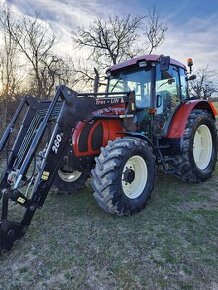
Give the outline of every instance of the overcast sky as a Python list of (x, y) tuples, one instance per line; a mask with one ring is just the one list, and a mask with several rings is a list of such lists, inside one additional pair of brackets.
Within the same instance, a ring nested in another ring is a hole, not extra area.
[(105, 18), (109, 15), (116, 14), (126, 16), (129, 12), (133, 15), (139, 15), (146, 14), (147, 9), (152, 9), (152, 5), (156, 5), (162, 20), (168, 25), (168, 30), (166, 33), (166, 39), (164, 43), (156, 52), (161, 54), (168, 55), (184, 63), (188, 57), (192, 57), (194, 62), (194, 68), (196, 69), (205, 67), (208, 64), (211, 69), (217, 70), (218, 60), (218, 0), (184, 0), (180, 1), (170, 0), (94, 0), (16, 0), (0, 0), (0, 4), (6, 2), (13, 6), (22, 13), (29, 15), (33, 15), (35, 11), (39, 11), (43, 20), (48, 21), (52, 26), (62, 37), (62, 42), (60, 47), (64, 47), (68, 53), (72, 48), (70, 34), (70, 30), (78, 25), (87, 25), (97, 17)]

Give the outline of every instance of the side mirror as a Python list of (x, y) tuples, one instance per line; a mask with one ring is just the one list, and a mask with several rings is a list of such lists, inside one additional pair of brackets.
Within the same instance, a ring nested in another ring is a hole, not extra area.
[(160, 61), (160, 70), (161, 72), (166, 71), (169, 69), (170, 63), (170, 57), (168, 56), (163, 56)]
[(188, 80), (195, 80), (196, 79), (196, 75), (191, 75)]
[(188, 77), (186, 77), (186, 81), (196, 80), (194, 79), (196, 79), (196, 75), (192, 75)]

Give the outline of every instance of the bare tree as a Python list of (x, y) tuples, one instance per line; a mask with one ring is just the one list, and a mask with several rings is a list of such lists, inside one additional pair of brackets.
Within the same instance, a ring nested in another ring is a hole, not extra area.
[(13, 26), (13, 22), (11, 22), (10, 9), (6, 6), (4, 6), (0, 13), (0, 31), (2, 36), (3, 42), (3, 48), (0, 53), (0, 57), (1, 63), (0, 62), (1, 83), (1, 87), (0, 98), (2, 111), (1, 114), (1, 122), (3, 127), (6, 125), (8, 113), (8, 109), (9, 103), (15, 101), (16, 95), (23, 80), (22, 74), (19, 72), (20, 68), (19, 64), (17, 60), (18, 57), (17, 52), (17, 47), (10, 34), (7, 33), (7, 29), (8, 25)]
[[(19, 17), (5, 6), (0, 13), (0, 27), (3, 32), (5, 37), (4, 50), (5, 51), (4, 58), (1, 62), (1, 68), (4, 66), (4, 75), (1, 69), (1, 75), (2, 81), (4, 76), (4, 88), (15, 89), (15, 84), (19, 79), (18, 75), (12, 74), (12, 67), (14, 72), (15, 64), (14, 60), (18, 61), (19, 76), (26, 77), (25, 83), (23, 83), (22, 88), (24, 92), (33, 94), (41, 98), (47, 98), (51, 96), (56, 85), (61, 83), (70, 84), (73, 75), (72, 71), (73, 65), (72, 61), (69, 57), (65, 59), (65, 58), (58, 56), (54, 53), (54, 47), (57, 42), (56, 37), (48, 24), (40, 20), (39, 14), (36, 13), (34, 17), (23, 16)], [(9, 95), (7, 91), (5, 95)], [(7, 69), (5, 73), (5, 68)]]
[[(74, 79), (73, 77), (74, 88), (77, 90), (88, 91), (86, 92), (93, 90), (92, 83), (94, 86), (94, 91), (97, 92), (98, 87), (101, 86), (105, 85), (105, 78), (104, 74), (100, 75), (99, 76), (99, 71), (101, 71), (101, 67), (99, 67), (98, 63), (90, 60), (88, 61), (81, 58), (77, 58), (76, 66), (74, 63), (73, 69)], [(98, 82), (95, 81), (98, 79)]]
[[(125, 17), (116, 16), (111, 16), (106, 20), (98, 18), (87, 28), (81, 26), (72, 32), (73, 42), (80, 48), (87, 48), (87, 61), (95, 62), (95, 73), (101, 75), (109, 65), (117, 63), (128, 58), (131, 58), (144, 53), (150, 54), (159, 46), (164, 42), (164, 34), (167, 29), (166, 25), (160, 20), (156, 7), (153, 7), (152, 11), (148, 12), (148, 15), (138, 16), (133, 16), (130, 14)], [(89, 72), (85, 69), (78, 69), (78, 73), (81, 79), (86, 81), (88, 83), (94, 79), (93, 74), (93, 68)]]
[(74, 87), (76, 84), (75, 73), (74, 64), (73, 60), (71, 56), (66, 56), (62, 59), (62, 63), (59, 70), (59, 82), (60, 84), (64, 84), (68, 86), (70, 88), (74, 88)]
[[(57, 85), (64, 84), (68, 86), (69, 87), (73, 88), (74, 84), (76, 84), (74, 76), (75, 76), (74, 70), (73, 67), (73, 63), (70, 57), (66, 57), (62, 58), (54, 54), (52, 56), (45, 61), (42, 61), (39, 68), (39, 77), (41, 81), (42, 90), (41, 93), (42, 98), (49, 98), (54, 95), (54, 91)], [(38, 87), (38, 82), (34, 74), (30, 76), (29, 88), (27, 89), (28, 93), (37, 95), (36, 94)]]
[(218, 92), (218, 83), (217, 72), (213, 71), (215, 70), (210, 70), (208, 66), (204, 67), (206, 68), (201, 69), (196, 72), (196, 79), (192, 81), (191, 80), (189, 84), (190, 88), (190, 93), (195, 97), (199, 97), (203, 99), (207, 99), (211, 97), (213, 97), (214, 94)]
[(138, 17), (140, 16), (133, 17), (129, 14), (126, 18), (122, 18), (116, 15), (105, 20), (97, 18), (88, 28), (87, 30), (83, 27), (78, 27), (78, 31), (73, 34), (73, 38), (76, 44), (77, 44), (81, 47), (86, 47), (90, 48), (89, 57), (95, 60), (97, 59), (101, 62), (104, 67), (111, 63), (115, 64), (123, 58), (128, 57), (133, 54), (131, 42), (134, 43), (138, 37), (138, 31), (141, 25), (141, 22), (144, 17)]
[(146, 51), (150, 54), (158, 47), (161, 46), (164, 41), (165, 37), (165, 33), (167, 29), (167, 26), (161, 20), (156, 6), (153, 6), (153, 9), (150, 11), (148, 11), (147, 24), (146, 22), (145, 31), (145, 40), (147, 39), (147, 41), (145, 41), (146, 47)]
[(50, 87), (47, 91), (47, 87), (43, 86), (47, 83), (43, 79), (44, 74), (42, 72), (45, 68), (48, 69), (55, 63), (52, 53), (52, 49), (56, 43), (56, 37), (48, 25), (43, 22), (39, 19), (38, 14), (33, 18), (23, 16), (18, 19), (14, 17), (14, 22), (12, 26), (12, 19), (11, 15), (8, 15), (7, 32), (9, 36), (13, 41), (16, 45), (19, 52), (23, 54), (27, 61), (27, 67), (31, 68), (32, 72), (32, 78), (34, 81), (35, 86), (33, 87), (35, 95), (38, 97), (48, 97), (50, 92)]

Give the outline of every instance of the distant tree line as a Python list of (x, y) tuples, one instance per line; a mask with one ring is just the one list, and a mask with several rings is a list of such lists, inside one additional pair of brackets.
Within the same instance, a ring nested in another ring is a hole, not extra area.
[[(55, 48), (56, 44), (60, 41), (57, 36), (48, 23), (40, 19), (40, 15), (36, 12), (34, 17), (16, 15), (6, 4), (0, 11), (0, 33), (3, 43), (0, 53), (0, 115), (1, 119), (0, 130), (6, 126), (22, 96), (26, 94), (30, 94), (42, 99), (49, 98), (54, 94), (55, 87), (60, 84), (65, 84), (71, 88), (88, 91), (93, 90), (93, 82), (97, 76), (99, 80), (94, 89), (97, 91), (100, 86), (105, 86), (104, 75), (105, 69), (111, 65), (130, 58), (143, 54), (151, 54), (164, 42), (167, 26), (161, 19), (156, 7), (154, 7), (144, 15), (136, 16), (129, 14), (125, 16), (112, 15), (105, 19), (97, 18), (87, 27), (79, 26), (72, 31), (72, 49), (85, 51), (86, 59), (82, 58), (73, 59), (69, 56), (65, 56), (58, 54)], [(207, 67), (203, 73), (199, 75), (204, 81), (193, 83), (192, 90), (204, 98), (210, 96), (217, 91), (214, 87), (214, 82), (211, 78), (211, 73)], [(202, 96), (202, 86), (206, 89)]]
[(0, 32), (3, 38), (3, 48), (0, 53), (0, 105), (1, 127), (5, 127), (6, 123), (11, 119), (11, 115), (19, 100), (21, 95), (30, 94), (40, 98), (50, 98), (54, 93), (55, 87), (59, 84), (63, 83), (70, 87), (83, 90), (93, 90), (92, 86), (96, 75), (100, 76), (98, 86), (104, 85), (104, 72), (106, 67), (131, 57), (144, 53), (151, 53), (159, 46), (163, 43), (166, 26), (160, 19), (156, 6), (144, 16), (133, 16), (130, 14), (123, 17), (115, 15), (109, 17), (105, 19), (96, 18), (92, 24), (85, 28), (80, 26), (75, 29), (72, 33), (72, 49), (85, 48), (88, 53), (86, 60), (82, 59), (72, 60), (71, 56), (62, 56), (56, 52), (55, 46), (58, 42), (57, 36), (49, 25), (40, 19), (40, 15), (36, 13), (34, 17), (16, 15), (6, 4), (0, 12)]

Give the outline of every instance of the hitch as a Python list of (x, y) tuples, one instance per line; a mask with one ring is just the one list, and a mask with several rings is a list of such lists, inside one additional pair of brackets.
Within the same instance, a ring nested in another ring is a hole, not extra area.
[[(23, 109), (26, 105), (27, 110), (23, 119), (16, 139), (11, 149), (7, 164), (0, 181), (0, 198), (2, 207), (0, 225), (0, 252), (11, 249), (15, 241), (19, 240), (26, 232), (37, 209), (42, 207), (56, 175), (60, 167), (72, 135), (72, 130), (79, 121), (89, 121), (98, 117), (93, 113), (100, 109), (113, 106), (116, 98), (116, 104), (122, 105), (126, 114), (132, 114), (135, 109), (135, 97), (134, 92), (114, 93), (106, 93), (104, 97), (100, 94), (79, 94), (63, 85), (58, 87), (54, 98), (50, 101), (40, 101), (32, 97), (27, 97), (22, 101), (11, 122), (8, 126), (0, 142), (0, 153), (5, 148), (15, 124)], [(13, 211), (14, 205), (23, 209), (20, 220), (11, 220), (9, 216), (9, 211)], [(44, 140), (46, 131), (50, 131), (49, 140), (45, 145)], [(32, 166), (33, 170), (31, 177), (26, 176)], [(41, 161), (37, 164), (37, 158)], [(26, 192), (23, 190), (27, 186)], [(53, 129), (50, 128), (53, 124)]]

